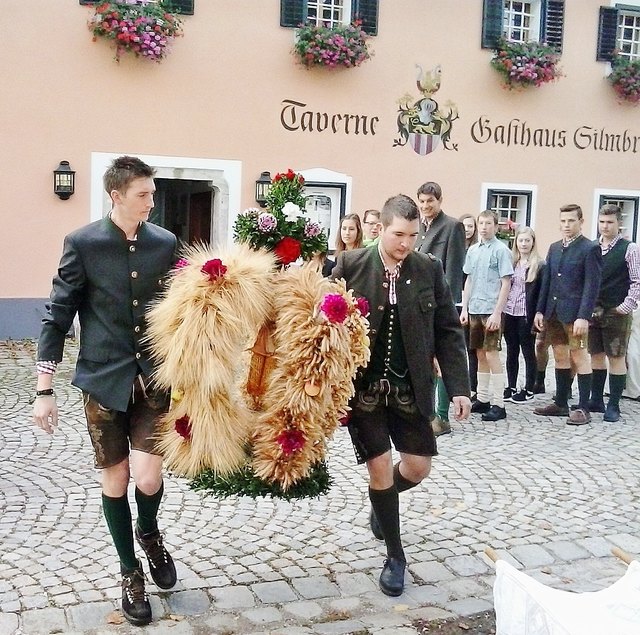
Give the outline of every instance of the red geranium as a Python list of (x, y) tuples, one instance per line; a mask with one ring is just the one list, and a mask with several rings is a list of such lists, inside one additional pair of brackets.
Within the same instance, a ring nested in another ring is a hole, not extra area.
[(210, 281), (212, 282), (224, 276), (227, 271), (227, 267), (223, 264), (221, 260), (216, 258), (209, 260), (205, 263), (201, 269), (201, 272), (208, 275)]
[(186, 440), (190, 440), (191, 436), (191, 426), (189, 418), (187, 415), (175, 420), (175, 429), (178, 434)]
[(287, 265), (295, 261), (300, 257), (302, 249), (300, 241), (287, 236), (280, 240), (274, 248), (274, 253), (282, 265)]

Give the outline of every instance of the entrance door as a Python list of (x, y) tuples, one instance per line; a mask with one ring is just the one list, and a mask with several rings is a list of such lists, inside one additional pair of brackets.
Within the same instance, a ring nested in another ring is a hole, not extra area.
[(189, 233), (189, 243), (193, 244), (197, 242), (208, 244), (211, 240), (212, 193), (212, 191), (191, 194), (189, 200), (189, 221), (188, 225)]
[(212, 228), (212, 218), (214, 206), (214, 191), (206, 181), (155, 178), (156, 187), (155, 204), (150, 220), (174, 233), (181, 242), (192, 244), (197, 242), (207, 244), (213, 243)]

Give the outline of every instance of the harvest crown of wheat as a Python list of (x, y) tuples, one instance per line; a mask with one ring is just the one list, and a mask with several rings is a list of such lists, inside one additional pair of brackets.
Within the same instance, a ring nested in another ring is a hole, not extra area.
[[(356, 372), (369, 361), (367, 300), (354, 297), (341, 281), (332, 282), (322, 277), (314, 263), (286, 267), (276, 247), (285, 239), (304, 240), (307, 223), (302, 210), (301, 182), (294, 192), (299, 216), (283, 214), (290, 197), (280, 195), (275, 181), (274, 204), (265, 212), (276, 221), (266, 223), (255, 213), (240, 215), (235, 229), (236, 244), (221, 250), (200, 245), (185, 248), (162, 295), (149, 311), (147, 340), (157, 365), (155, 382), (172, 393), (171, 408), (162, 421), (158, 445), (171, 472), (192, 479), (192, 487), (214, 495), (269, 495), (290, 498), (312, 496), (326, 492), (331, 481), (326, 466), (327, 444), (347, 412)], [(326, 245), (326, 236), (312, 227), (308, 244), (299, 251), (311, 258), (311, 248)], [(267, 234), (261, 243), (247, 238), (255, 231), (268, 234), (269, 229), (279, 234), (271, 240)], [(291, 178), (285, 184), (291, 194)]]

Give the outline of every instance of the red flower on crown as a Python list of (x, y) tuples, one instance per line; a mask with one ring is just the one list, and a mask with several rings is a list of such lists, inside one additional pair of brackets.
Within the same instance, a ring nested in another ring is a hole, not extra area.
[(356, 300), (356, 305), (358, 310), (363, 317), (367, 317), (370, 311), (370, 307), (369, 303), (367, 299), (363, 297), (358, 297)]
[(209, 281), (213, 282), (217, 280), (225, 275), (227, 271), (227, 267), (223, 264), (221, 260), (216, 258), (209, 260), (205, 263), (201, 269), (201, 272), (209, 276)]
[(302, 251), (302, 247), (300, 241), (288, 236), (283, 238), (278, 242), (273, 251), (282, 265), (287, 265), (293, 262), (299, 258)]
[(305, 441), (305, 436), (300, 430), (294, 429), (289, 429), (280, 433), (276, 439), (282, 450), (283, 454), (288, 456), (303, 448)]
[(191, 426), (189, 418), (187, 415), (175, 420), (175, 429), (178, 434), (186, 440), (191, 440)]

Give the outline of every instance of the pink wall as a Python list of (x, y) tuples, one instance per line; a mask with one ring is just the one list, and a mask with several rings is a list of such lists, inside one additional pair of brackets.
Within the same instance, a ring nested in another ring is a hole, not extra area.
[[(0, 104), (0, 131), (4, 146), (0, 158), (0, 206), (6, 242), (0, 258), (0, 299), (47, 296), (64, 234), (90, 220), (91, 152), (111, 152), (242, 161), (241, 208), (253, 205), (254, 182), (262, 170), (327, 168), (353, 177), (352, 212), (380, 206), (388, 196), (402, 191), (411, 195), (424, 180), (437, 180), (443, 187), (447, 213), (480, 212), (482, 182), (523, 183), (538, 186), (535, 223), (543, 248), (556, 238), (557, 207), (568, 202), (579, 202), (587, 213), (586, 233), (590, 233), (595, 188), (640, 189), (638, 174), (640, 151), (635, 154), (576, 149), (572, 132), (581, 125), (640, 135), (639, 110), (618, 104), (604, 77), (607, 65), (595, 60), (599, 0), (567, 0), (562, 65), (566, 76), (555, 84), (520, 93), (504, 91), (489, 64), (491, 52), (480, 48), (481, 2), (465, 0), (398, 0), (380, 2), (379, 35), (371, 40), (376, 56), (358, 69), (332, 71), (301, 69), (290, 55), (294, 31), (280, 27), (278, 0), (196, 0), (196, 14), (185, 18), (185, 36), (177, 40), (171, 54), (161, 65), (124, 57), (117, 65), (107, 42), (93, 43), (85, 22), (94, 10), (71, 0), (4, 0), (1, 48), (5, 82)], [(408, 91), (417, 99), (415, 63), (428, 67), (442, 64), (443, 76), (438, 102), (454, 101), (461, 113), (451, 132), (459, 151), (438, 150), (423, 158), (406, 147), (395, 149), (397, 99)], [(283, 99), (295, 99), (320, 112), (362, 114), (379, 117), (376, 135), (286, 131), (279, 122)], [(506, 124), (515, 116), (531, 126), (566, 131), (567, 143), (562, 149), (473, 142), (470, 127), (482, 115), (495, 124)], [(77, 192), (67, 201), (61, 201), (51, 192), (52, 171), (65, 158), (77, 172)]]

